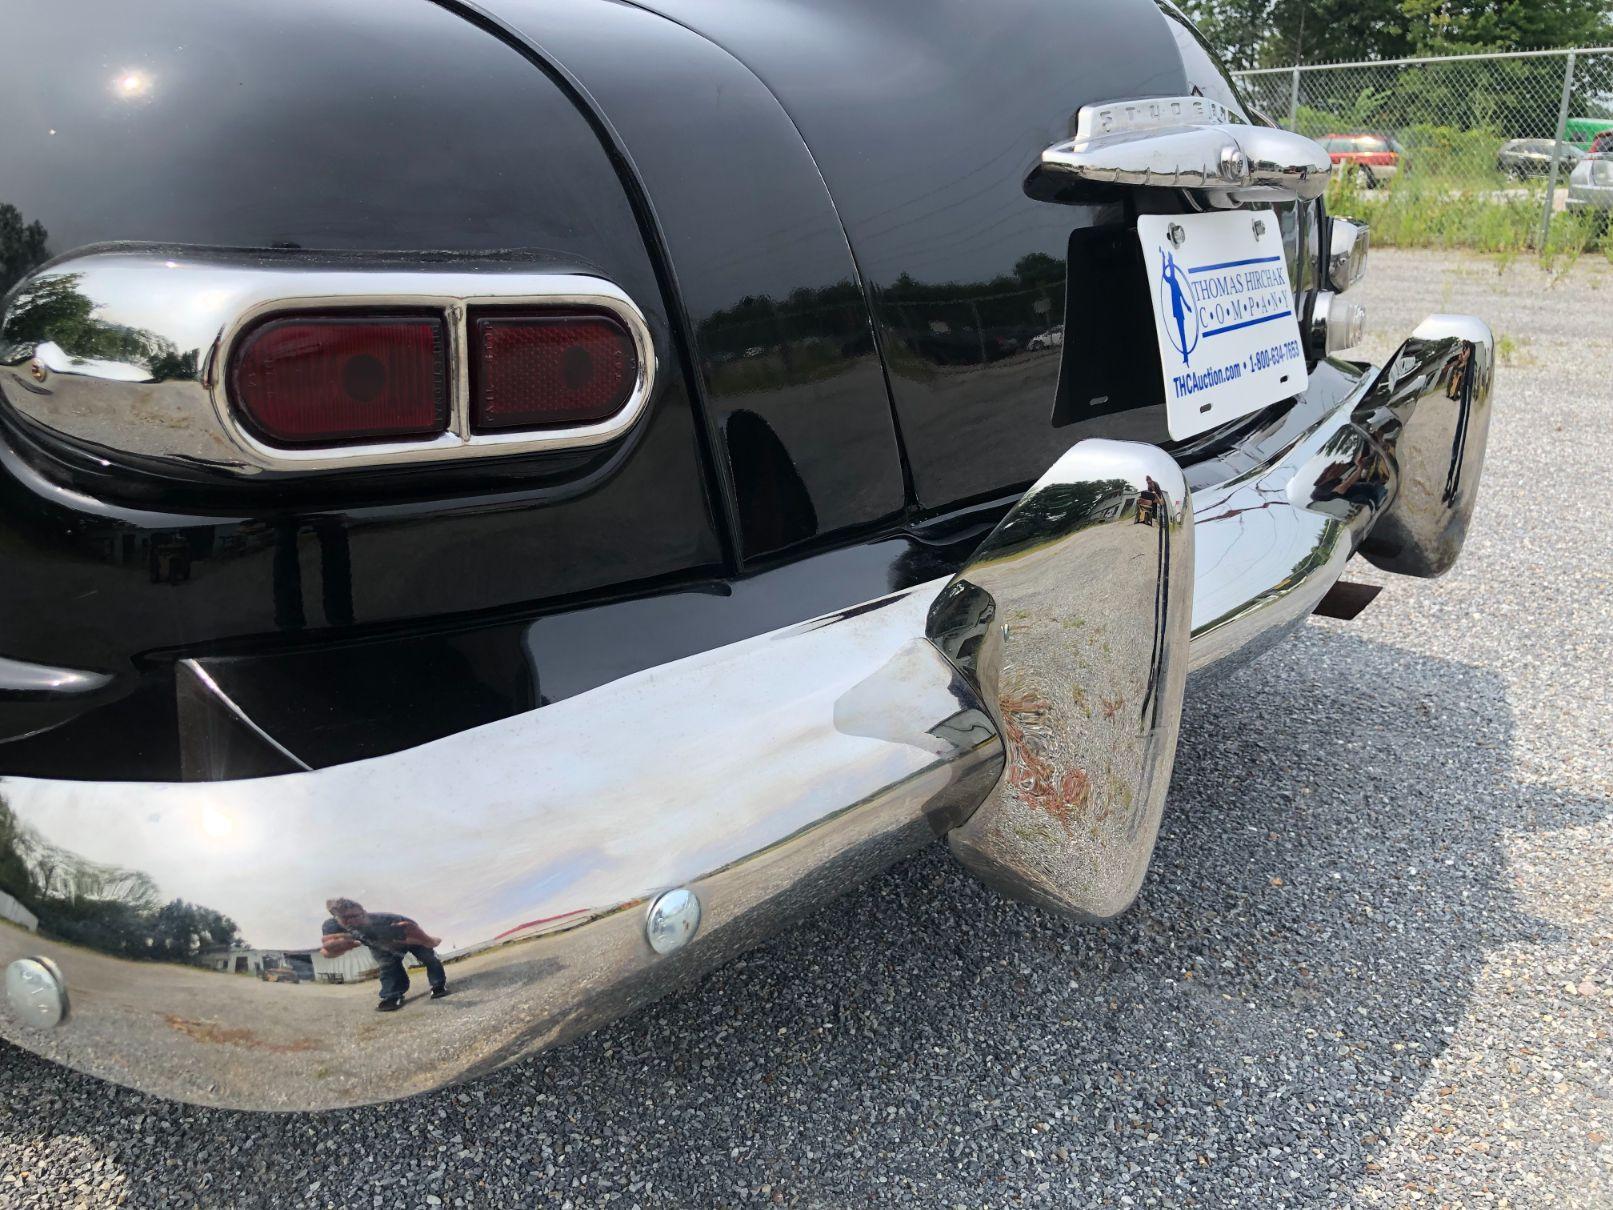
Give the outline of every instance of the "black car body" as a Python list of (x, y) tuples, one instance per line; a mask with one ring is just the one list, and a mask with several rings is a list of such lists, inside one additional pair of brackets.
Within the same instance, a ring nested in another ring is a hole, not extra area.
[[(1446, 318), (1418, 331), (1385, 373), (1341, 359), (1366, 233), (1323, 214), (1327, 153), (1264, 122), (1174, 7), (1151, 0), (1023, 0), (979, 7), (815, 1), (285, 0), (275, 3), (30, 4), (31, 31), (52, 56), (18, 56), (0, 81), (1, 322), (0, 886), (39, 917), (37, 933), (0, 924), (18, 1041), (83, 1069), (174, 1096), (220, 1104), (307, 1107), (382, 1099), (481, 1071), (632, 1007), (938, 833), (991, 882), (1076, 914), (1110, 916), (1135, 896), (1157, 828), (1187, 672), (1260, 647), (1306, 617), (1358, 549), (1396, 570), (1438, 575), (1459, 550), (1483, 454), (1491, 362), (1482, 324)], [(1138, 220), (1249, 209), (1292, 293), (1309, 387), (1184, 439), (1171, 437)], [(479, 1022), (429, 1017), (407, 1073), (340, 1020), (362, 989), (241, 987), (184, 964), (200, 945), (316, 945), (324, 897), (350, 894), (442, 933), (451, 978), (486, 990)], [(226, 1014), (267, 1041), (255, 1050), (204, 1047), (180, 1019)], [(352, 347), (335, 384), (297, 379), (296, 358)], [(1047, 667), (1074, 692), (1013, 684), (1017, 669)], [(1087, 626), (1093, 664), (1053, 640)], [(325, 1051), (318, 1080), (293, 1056)], [(1029, 809), (1050, 833), (1010, 822)]]

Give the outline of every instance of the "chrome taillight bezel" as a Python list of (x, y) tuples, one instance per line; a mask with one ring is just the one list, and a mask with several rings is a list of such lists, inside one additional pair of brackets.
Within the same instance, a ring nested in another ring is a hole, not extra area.
[[(213, 466), (233, 473), (312, 472), (450, 462), (603, 446), (622, 438), (641, 420), (651, 398), (659, 363), (646, 316), (624, 290), (604, 278), (502, 264), (450, 270), (420, 264), (382, 266), (170, 250), (108, 249), (66, 258), (38, 271), (13, 291), (0, 322), (0, 375), (7, 383), (6, 399), (22, 417), (77, 442), (146, 459)], [(449, 427), (434, 438), (362, 441), (326, 446), (280, 446), (261, 440), (233, 408), (227, 371), (238, 343), (262, 322), (284, 315), (401, 312), (440, 314), (447, 328)], [(620, 411), (599, 423), (482, 433), (472, 431), (467, 324), (470, 310), (528, 310), (608, 311), (629, 331), (639, 359), (632, 391)], [(71, 290), (85, 299), (93, 322), (73, 331), (100, 333), (98, 345), (129, 349), (120, 360), (65, 346), (24, 316), (31, 292)]]

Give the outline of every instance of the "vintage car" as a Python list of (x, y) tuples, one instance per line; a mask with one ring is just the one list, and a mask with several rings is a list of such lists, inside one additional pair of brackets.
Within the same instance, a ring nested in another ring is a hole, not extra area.
[[(1493, 338), (1477, 318), (1432, 316), (1379, 369), (1338, 355), (1359, 340), (1367, 231), (1323, 212), (1329, 152), (1255, 113), (1183, 16), (1159, 0), (1043, 0), (941, 7), (912, 0), (341, 0), (80, 0), (30, 9), (31, 44), (0, 73), (0, 232), (5, 240), (0, 349), (0, 887), (38, 921), (36, 931), (0, 921), (4, 1038), (73, 1068), (169, 1097), (222, 1106), (309, 1109), (396, 1098), (490, 1070), (645, 1003), (937, 837), (991, 886), (1081, 920), (1113, 918), (1139, 894), (1165, 804), (1184, 698), (1195, 683), (1274, 643), (1327, 603), (1353, 555), (1408, 576), (1439, 576), (1458, 558), (1478, 487), (1489, 419)], [(375, 981), (285, 986), (226, 978), (188, 960), (205, 945), (309, 951), (332, 921), (400, 913), (441, 938), (450, 996), (374, 1017)]]

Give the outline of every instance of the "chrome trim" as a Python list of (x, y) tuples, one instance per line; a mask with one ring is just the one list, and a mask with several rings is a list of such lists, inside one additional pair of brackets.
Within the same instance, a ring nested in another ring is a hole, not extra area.
[(1186, 485), (1179, 466), (1156, 446), (1091, 439), (1074, 446), (1027, 493), (941, 594), (930, 618), (931, 637), (979, 683), (1007, 748), (1007, 773), (968, 821), (948, 836), (954, 853), (983, 881), (1021, 899), (1085, 919), (1109, 919), (1131, 906), (1152, 856), (1173, 764), (1188, 666), (1194, 551)]
[(75, 696), (94, 692), (110, 684), (113, 678), (109, 674), (56, 667), (0, 657), (0, 697)]
[[(245, 475), (267, 471), (316, 471), (540, 452), (603, 445), (628, 433), (648, 405), (658, 365), (646, 318), (624, 291), (604, 278), (538, 271), (527, 265), (493, 264), (472, 269), (252, 259), (199, 251), (169, 252), (97, 251), (55, 262), (21, 282), (7, 298), (0, 324), (0, 389), (16, 413), (54, 432), (99, 447), (149, 458), (197, 462)], [(450, 429), (432, 440), (382, 441), (338, 447), (290, 448), (263, 443), (237, 421), (223, 379), (234, 346), (248, 328), (270, 316), (301, 311), (400, 308), (435, 310), (447, 320), (450, 373)], [(634, 390), (623, 410), (605, 421), (561, 429), (473, 434), (470, 429), (468, 310), (477, 306), (571, 306), (609, 311), (624, 323), (634, 340), (640, 366)], [(93, 322), (38, 328), (33, 306), (69, 293)]]
[[(0, 922), (0, 964), (45, 953), (60, 965), (75, 1000), (70, 1024), (44, 1035), (0, 1014), (0, 1036), (84, 1071), (178, 1099), (246, 1108), (313, 1109), (397, 1098), (473, 1075), (598, 1025), (760, 941), (783, 923), (960, 824), (999, 778), (1003, 753), (989, 714), (968, 680), (923, 635), (940, 582), (637, 674), (567, 700), (392, 755), (308, 773), (212, 783), (84, 783), (0, 777), (0, 834), (29, 861), (107, 888), (102, 898), (160, 905), (176, 898), (223, 912), (260, 951), (317, 948), (326, 899), (346, 894), (375, 909), (405, 912), (438, 937), (456, 995), (441, 1006), (424, 1004), (373, 1028), (377, 983), (279, 985), (170, 962), (132, 962), (55, 939), (47, 912), (36, 935)], [(698, 932), (673, 954), (658, 956), (645, 933), (649, 902), (671, 888), (688, 888), (703, 905)]]
[(1309, 325), (1309, 342), (1313, 355), (1320, 357), (1330, 356), (1355, 347), (1365, 338), (1366, 310), (1361, 304), (1342, 298), (1332, 291), (1318, 291), (1314, 300)]
[(1328, 283), (1333, 291), (1343, 294), (1365, 278), (1370, 247), (1370, 228), (1364, 223), (1344, 218), (1334, 217), (1329, 220), (1329, 236)]
[(1362, 553), (1383, 570), (1420, 577), (1436, 577), (1453, 568), (1463, 547), (1475, 505), (1488, 439), (1494, 371), (1494, 337), (1487, 324), (1471, 315), (1435, 315), (1424, 321), (1386, 366), (1368, 406), (1370, 423), (1397, 467), (1397, 491), (1393, 504), (1362, 545)]
[[(1158, 448), (1102, 440), (1078, 444), (1026, 495), (958, 575), (628, 677), (579, 696), (386, 757), (310, 772), (213, 783), (95, 783), (0, 777), (0, 835), (12, 850), (3, 870), (48, 870), (120, 907), (184, 901), (224, 912), (255, 944), (276, 954), (317, 946), (324, 899), (337, 894), (411, 915), (443, 942), (456, 997), (368, 1028), (374, 983), (299, 987), (235, 978), (177, 962), (129, 961), (61, 940), (47, 911), (33, 934), (0, 922), (0, 963), (41, 956), (57, 961), (73, 996), (73, 1018), (48, 1034), (0, 1016), (0, 1036), (72, 1067), (157, 1094), (239, 1108), (317, 1109), (399, 1097), (482, 1072), (596, 1026), (756, 943), (784, 922), (945, 832), (964, 862), (998, 886), (1061, 911), (1100, 918), (1125, 908), (1144, 876), (1168, 782), (1186, 675), (1262, 650), (1309, 615), (1358, 546), (1391, 569), (1435, 575), (1460, 549), (1483, 459), (1493, 356), (1489, 330), (1476, 320), (1436, 316), (1381, 374), (1324, 361), (1301, 399), (1256, 438), (1185, 477)], [(686, 943), (663, 957), (650, 943), (650, 905), (669, 890), (686, 890), (702, 909)]]
[(1094, 183), (1189, 189), (1208, 193), (1213, 204), (1226, 205), (1255, 201), (1316, 199), (1324, 193), (1333, 165), (1327, 152), (1310, 138), (1278, 128), (1243, 124), (1225, 107), (1193, 97), (1147, 99), (1084, 107), (1077, 115), (1075, 138), (1051, 146), (1041, 154), (1041, 166), (1052, 173)]
[(1329, 401), (1301, 427), (1284, 433), (1280, 455), (1218, 484), (1194, 488), (1193, 504), (1198, 573), (1194, 585), (1191, 669), (1195, 675), (1225, 663), (1223, 671), (1268, 650), (1307, 618), (1341, 575), (1359, 540), (1387, 502), (1393, 479), (1393, 468), (1369, 432), (1355, 423), (1354, 415), (1369, 396), (1375, 381), (1373, 374), (1354, 375), (1323, 362), (1312, 376), (1311, 394), (1329, 393)]

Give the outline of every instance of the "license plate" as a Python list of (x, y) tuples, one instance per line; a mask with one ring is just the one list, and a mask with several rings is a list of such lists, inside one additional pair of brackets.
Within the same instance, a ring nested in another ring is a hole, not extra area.
[(1137, 226), (1149, 279), (1165, 392), (1168, 431), (1173, 439), (1189, 438), (1305, 390), (1308, 376), (1279, 221), (1272, 211), (1230, 211), (1192, 215), (1142, 215)]

